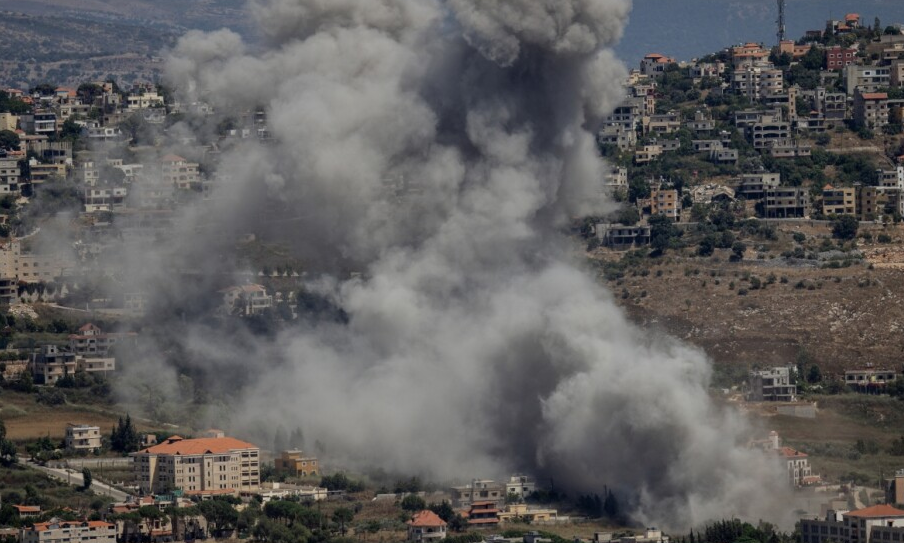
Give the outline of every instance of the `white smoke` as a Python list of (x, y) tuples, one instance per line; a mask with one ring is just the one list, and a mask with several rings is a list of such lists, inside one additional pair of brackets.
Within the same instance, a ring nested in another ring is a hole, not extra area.
[[(444, 480), (530, 471), (573, 493), (600, 492), (605, 484), (629, 498), (636, 519), (682, 528), (714, 517), (774, 515), (779, 485), (760, 456), (741, 447), (748, 431), (742, 420), (715, 408), (707, 393), (710, 367), (703, 353), (673, 340), (657, 339), (628, 323), (609, 295), (576, 262), (561, 228), (569, 218), (611, 209), (600, 190), (603, 170), (590, 129), (620, 99), (625, 70), (608, 49), (619, 37), (631, 5), (626, 0), (258, 0), (251, 4), (268, 46), (254, 53), (233, 32), (188, 33), (172, 52), (168, 74), (184, 99), (212, 102), (222, 116), (264, 106), (273, 140), (267, 145), (241, 145), (221, 158), (216, 202), (187, 213), (185, 235), (174, 241), (171, 258), (193, 257), (196, 267), (222, 271), (222, 259), (211, 258), (224, 248), (198, 224), (218, 224), (217, 236), (250, 231), (290, 243), (325, 273), (322, 290), (349, 315), (347, 321), (315, 322), (265, 339), (191, 322), (179, 328), (186, 358), (213, 352), (207, 387), (233, 388), (230, 426), (237, 431), (260, 431), (262, 422), (303, 428), (306, 435), (327, 445), (331, 458)], [(253, 368), (248, 383), (227, 381), (236, 367)], [(145, 257), (141, 277), (154, 269)], [(348, 270), (363, 272), (348, 280)]]

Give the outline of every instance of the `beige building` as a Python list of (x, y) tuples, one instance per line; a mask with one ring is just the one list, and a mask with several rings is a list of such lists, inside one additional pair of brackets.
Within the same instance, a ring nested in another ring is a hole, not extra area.
[(260, 450), (257, 446), (234, 438), (224, 437), (189, 439), (173, 436), (162, 443), (131, 454), (133, 461), (133, 469), (137, 477), (140, 489), (146, 493), (163, 493), (175, 489), (180, 489), (186, 492), (238, 492), (256, 490), (260, 488)]
[(14, 279), (28, 283), (43, 282), (49, 282), (61, 276), (68, 263), (57, 255), (41, 255), (22, 252), (21, 243), (14, 239), (0, 245), (0, 277)]
[(73, 352), (61, 349), (55, 345), (44, 345), (39, 353), (32, 355), (32, 370), (36, 383), (52, 385), (67, 375), (73, 375), (77, 372), (82, 371), (89, 373), (107, 373), (115, 370), (115, 359), (107, 357), (101, 358), (88, 358), (77, 355)]
[(235, 286), (220, 291), (223, 296), (223, 303), (221, 309), (228, 314), (255, 315), (262, 313), (273, 306), (273, 297), (268, 295), (264, 286), (257, 284), (245, 284), (247, 285)]
[(650, 211), (651, 215), (661, 214), (677, 222), (681, 209), (677, 190), (673, 189), (662, 190), (658, 189), (652, 189), (650, 199)]
[(887, 504), (881, 504), (850, 512), (829, 511), (824, 519), (801, 519), (800, 523), (801, 543), (864, 543), (901, 542), (904, 538), (904, 511)]
[(856, 191), (854, 187), (844, 187), (836, 188), (831, 185), (826, 185), (823, 190), (823, 213), (826, 215), (856, 215)]
[(114, 524), (101, 521), (54, 521), (43, 523), (38, 523), (31, 527), (20, 529), (20, 543), (116, 543), (116, 528)]
[(163, 182), (184, 190), (193, 189), (200, 189), (201, 183), (198, 163), (189, 162), (184, 158), (173, 154), (164, 156), (160, 160), (160, 165)]
[(18, 122), (18, 116), (8, 112), (6, 113), (0, 113), (0, 131), (6, 130), (15, 132), (17, 128)]
[(281, 452), (280, 457), (274, 459), (274, 464), (277, 471), (284, 472), (293, 476), (299, 477), (316, 476), (320, 474), (320, 469), (317, 458), (313, 457), (305, 457), (302, 451), (298, 449), (294, 449)]
[(8, 159), (0, 159), (0, 194), (19, 194), (20, 175), (21, 173), (16, 160), (7, 158)]
[(491, 502), (498, 508), (505, 504), (506, 490), (506, 486), (491, 480), (474, 479), (469, 485), (452, 487), (451, 492), (452, 502), (452, 506), (456, 508), (467, 508), (476, 502)]
[(853, 117), (855, 124), (859, 127), (864, 127), (870, 130), (880, 130), (888, 124), (889, 111), (888, 104), (888, 95), (885, 93), (876, 92), (868, 93), (858, 91), (854, 93), (853, 110)]
[(102, 444), (100, 427), (95, 426), (69, 424), (66, 429), (66, 434), (65, 441), (67, 449), (78, 450), (93, 450), (101, 448)]
[(533, 508), (529, 508), (527, 504), (511, 504), (506, 506), (504, 510), (498, 513), (498, 517), (501, 522), (526, 521), (531, 524), (539, 522), (554, 522), (558, 519), (557, 510), (553, 509)]

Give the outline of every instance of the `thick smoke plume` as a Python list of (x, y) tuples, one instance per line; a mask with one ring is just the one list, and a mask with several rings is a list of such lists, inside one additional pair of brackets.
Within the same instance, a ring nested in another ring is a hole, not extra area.
[[(607, 292), (576, 264), (568, 241), (561, 233), (569, 218), (610, 209), (600, 189), (603, 167), (590, 130), (620, 100), (625, 69), (606, 48), (618, 40), (631, 5), (627, 0), (255, 0), (249, 10), (258, 17), (265, 47), (255, 51), (233, 32), (188, 33), (172, 51), (168, 75), (184, 101), (205, 100), (221, 115), (263, 107), (272, 140), (233, 148), (220, 158), (214, 201), (189, 211), (165, 254), (152, 257), (212, 274), (236, 269), (224, 242), (246, 232), (292, 244), (320, 275), (316, 285), (348, 318), (319, 320), (266, 339), (187, 318), (179, 321), (177, 356), (210, 360), (205, 387), (229, 391), (230, 429), (245, 435), (282, 424), (324, 444), (332, 461), (425, 475), (435, 480), (460, 480), (528, 472), (573, 494), (613, 488), (629, 500), (635, 519), (676, 527), (732, 515), (774, 519), (778, 482), (761, 456), (742, 447), (748, 431), (741, 419), (715, 408), (707, 395), (710, 367), (703, 353), (671, 339), (658, 339), (628, 323)], [(132, 278), (153, 289), (159, 306), (179, 298), (146, 257), (135, 256)], [(147, 364), (157, 381), (177, 383), (176, 371)], [(254, 376), (242, 382), (231, 380), (239, 368)]]

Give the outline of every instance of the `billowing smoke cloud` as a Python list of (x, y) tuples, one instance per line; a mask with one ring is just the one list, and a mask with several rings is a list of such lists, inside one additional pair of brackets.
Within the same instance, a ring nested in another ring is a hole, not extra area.
[[(259, 18), (266, 47), (254, 52), (232, 32), (189, 33), (172, 52), (168, 74), (185, 101), (206, 100), (222, 115), (264, 107), (272, 140), (265, 145), (244, 144), (223, 153), (213, 200), (189, 211), (163, 258), (211, 274), (237, 269), (223, 242), (245, 232), (289, 243), (322, 275), (316, 285), (348, 318), (319, 320), (262, 339), (243, 330), (223, 330), (214, 323), (183, 318), (165, 354), (183, 360), (206, 360), (206, 388), (228, 391), (229, 427), (244, 435), (283, 424), (325, 444), (330, 460), (447, 480), (530, 472), (573, 493), (600, 491), (605, 484), (629, 498), (636, 518), (680, 528), (714, 517), (737, 515), (778, 519), (770, 509), (780, 485), (760, 455), (741, 447), (748, 431), (742, 420), (713, 406), (707, 391), (710, 368), (704, 354), (677, 341), (656, 338), (628, 323), (609, 295), (577, 263), (562, 230), (569, 218), (610, 209), (600, 189), (603, 168), (590, 129), (619, 101), (625, 70), (606, 48), (619, 38), (630, 6), (627, 0), (255, 0), (251, 10)], [(155, 289), (154, 299), (175, 303), (172, 281), (155, 279), (160, 270), (138, 256), (133, 277)], [(241, 367), (248, 374), (241, 383), (231, 377)], [(174, 382), (175, 371), (152, 370)]]

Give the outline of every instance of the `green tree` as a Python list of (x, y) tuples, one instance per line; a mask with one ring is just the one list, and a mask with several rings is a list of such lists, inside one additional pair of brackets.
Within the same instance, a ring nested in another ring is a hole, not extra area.
[(201, 501), (197, 506), (200, 513), (212, 527), (211, 532), (220, 536), (233, 530), (238, 520), (238, 513), (232, 505), (223, 499), (210, 499), (212, 500)]
[(82, 487), (84, 490), (88, 490), (90, 488), (93, 481), (93, 477), (91, 471), (87, 467), (82, 469), (83, 484)]
[(814, 364), (810, 367), (807, 377), (807, 381), (814, 384), (821, 382), (822, 378), (821, 371), (818, 365)]
[(339, 531), (343, 536), (347, 530), (347, 524), (351, 522), (354, 517), (354, 513), (351, 509), (344, 507), (339, 507), (333, 513), (332, 518), (333, 522), (339, 525)]
[(852, 215), (841, 215), (832, 221), (832, 229), (833, 237), (844, 240), (850, 240), (856, 238), (859, 225), (857, 218)]
[(732, 261), (738, 261), (742, 260), (747, 247), (744, 243), (740, 241), (736, 241), (732, 246), (732, 253), (731, 257), (730, 257)]
[(424, 499), (420, 497), (415, 494), (409, 494), (401, 500), (400, 506), (404, 511), (414, 512), (424, 510), (426, 507), (426, 503)]
[(671, 247), (683, 233), (679, 230), (669, 218), (661, 214), (657, 214), (650, 217), (648, 221), (651, 227), (651, 246), (657, 253), (661, 254), (667, 248)]
[(2, 130), (0, 133), (0, 149), (14, 150), (19, 148), (20, 139), (18, 135), (14, 132), (9, 130)]

